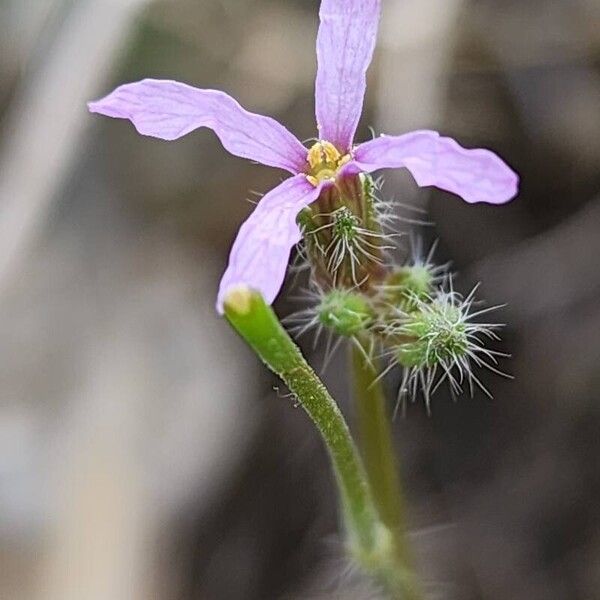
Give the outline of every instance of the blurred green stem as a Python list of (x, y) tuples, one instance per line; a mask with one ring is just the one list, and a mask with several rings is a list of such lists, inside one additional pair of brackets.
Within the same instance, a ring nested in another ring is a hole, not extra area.
[[(374, 358), (370, 358), (365, 348), (366, 344), (360, 347), (352, 346), (352, 364), (354, 377), (355, 401), (359, 431), (360, 448), (375, 504), (381, 519), (392, 535), (394, 559), (398, 567), (398, 573), (403, 575), (400, 585), (404, 588), (400, 597), (409, 600), (418, 600), (422, 597), (413, 568), (413, 557), (407, 537), (407, 526), (403, 494), (396, 461), (392, 438), (391, 424), (381, 383), (378, 379), (378, 369)], [(361, 339), (356, 342), (361, 345)]]

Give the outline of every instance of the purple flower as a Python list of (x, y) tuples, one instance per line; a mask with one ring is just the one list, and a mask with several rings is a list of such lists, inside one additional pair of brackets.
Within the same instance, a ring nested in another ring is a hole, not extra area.
[(222, 313), (224, 299), (230, 289), (242, 284), (260, 291), (269, 304), (275, 299), (282, 285), (291, 250), (302, 236), (295, 219), (299, 212), (317, 199), (324, 187), (335, 185), (339, 177), (386, 168), (407, 167), (420, 187), (432, 185), (460, 196), (469, 203), (480, 202), (499, 204), (509, 201), (517, 194), (518, 176), (497, 156), (486, 149), (464, 149), (454, 140), (427, 129), (398, 136), (383, 136), (355, 146), (354, 136), (361, 113), (366, 85), (366, 72), (372, 58), (380, 13), (380, 0), (323, 0), (320, 9), (320, 26), (317, 39), (316, 114), (320, 141), (308, 149), (283, 126), (273, 119), (246, 111), (231, 97), (220, 91), (199, 89), (173, 81), (148, 79), (120, 86), (105, 98), (89, 104), (90, 111), (117, 118), (129, 119), (141, 134), (172, 141), (200, 127), (211, 127), (229, 153), (291, 172), (292, 176), (266, 194), (240, 229), (232, 248), (228, 266), (221, 281), (216, 308)]

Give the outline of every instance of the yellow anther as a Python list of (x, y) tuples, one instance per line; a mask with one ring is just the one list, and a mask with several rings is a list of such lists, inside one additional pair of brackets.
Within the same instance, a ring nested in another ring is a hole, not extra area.
[(316, 143), (309, 149), (307, 158), (311, 169), (316, 170), (324, 166), (335, 166), (341, 157), (340, 152), (336, 149), (334, 145), (326, 141), (320, 141)]
[(340, 152), (331, 143), (327, 142), (322, 142), (322, 151), (325, 157), (325, 161), (323, 162), (330, 163), (336, 163), (340, 160), (341, 156)]
[(342, 156), (335, 146), (331, 143), (326, 141), (319, 141), (310, 148), (307, 155), (307, 160), (310, 167), (310, 171), (307, 175), (307, 180), (316, 186), (320, 182), (326, 180), (335, 180), (339, 167), (347, 163), (351, 158), (349, 154)]

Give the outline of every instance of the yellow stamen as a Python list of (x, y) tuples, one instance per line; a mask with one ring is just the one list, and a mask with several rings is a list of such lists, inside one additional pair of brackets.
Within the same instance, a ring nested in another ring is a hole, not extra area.
[(341, 155), (337, 149), (331, 143), (327, 142), (322, 142), (322, 151), (325, 158), (324, 162), (329, 163), (334, 163), (340, 161)]
[(321, 141), (316, 143), (309, 149), (308, 156), (308, 160), (309, 164), (313, 170), (317, 169), (321, 166), (328, 163), (337, 163), (341, 156), (339, 152), (334, 145), (326, 141)]
[(316, 186), (319, 182), (327, 180), (335, 180), (339, 167), (348, 162), (351, 158), (349, 154), (342, 156), (335, 146), (331, 143), (326, 141), (319, 141), (310, 148), (307, 155), (307, 160), (311, 171), (307, 174), (307, 178), (310, 183)]

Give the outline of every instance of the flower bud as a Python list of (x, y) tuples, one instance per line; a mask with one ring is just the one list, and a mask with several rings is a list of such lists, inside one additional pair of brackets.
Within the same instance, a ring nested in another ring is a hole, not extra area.
[(373, 316), (373, 311), (367, 299), (358, 293), (342, 289), (334, 289), (324, 295), (316, 310), (318, 319), (321, 324), (332, 329), (335, 333), (345, 336), (352, 336), (366, 329), (372, 320)]
[(387, 302), (408, 312), (416, 309), (420, 301), (425, 300), (431, 296), (435, 279), (435, 275), (429, 266), (424, 264), (415, 264), (417, 265), (399, 267), (387, 276), (384, 282), (384, 295)]

